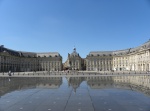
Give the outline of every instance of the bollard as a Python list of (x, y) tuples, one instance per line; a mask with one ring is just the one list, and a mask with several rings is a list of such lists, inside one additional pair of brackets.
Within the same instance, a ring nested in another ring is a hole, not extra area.
[(19, 76), (19, 73), (18, 74)]

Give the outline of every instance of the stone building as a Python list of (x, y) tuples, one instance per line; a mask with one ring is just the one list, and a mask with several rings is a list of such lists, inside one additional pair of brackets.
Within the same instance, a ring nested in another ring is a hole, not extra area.
[(150, 41), (149, 41), (145, 43), (140, 46), (134, 48), (130, 48), (125, 50), (119, 51), (114, 51), (113, 62), (113, 69), (116, 70), (123, 70), (138, 71), (150, 71)]
[(74, 48), (72, 53), (67, 55), (69, 56), (68, 57), (65, 63), (64, 64), (64, 68), (72, 70), (83, 70), (85, 68), (84, 65), (84, 58), (83, 60), (77, 52), (76, 53), (76, 48)]
[(62, 69), (62, 58), (58, 52), (51, 52), (47, 53), (37, 53), (37, 57), (38, 63), (39, 66), (38, 67), (39, 72), (40, 70), (45, 71), (61, 71)]
[(87, 54), (86, 61), (86, 70), (89, 71), (108, 71), (112, 70), (112, 58), (113, 60), (112, 53), (114, 52), (108, 51), (99, 51), (95, 52), (90, 52), (88, 56)]
[[(122, 50), (110, 51), (93, 51), (88, 54), (86, 58), (81, 58), (79, 54), (76, 52), (76, 48), (74, 48), (72, 53), (68, 54), (68, 58), (66, 62), (64, 63), (63, 68), (65, 69), (76, 70), (97, 71), (146, 71), (150, 71), (150, 40), (139, 46), (134, 48), (130, 48)], [(11, 49), (5, 48), (2, 44), (0, 47), (0, 72), (6, 72), (10, 70), (13, 71), (58, 71), (62, 70), (62, 59), (61, 55), (57, 52), (53, 52), (39, 53), (30, 52), (16, 51)]]
[(128, 59), (129, 61), (127, 54), (129, 51), (129, 49), (125, 49), (127, 50), (122, 50), (114, 51), (113, 54), (113, 59), (112, 63), (113, 61), (112, 69), (117, 71), (128, 70), (129, 70), (129, 66), (128, 68), (129, 64), (128, 66), (129, 62)]
[(110, 71), (108, 70), (123, 71), (127, 70), (130, 71), (150, 71), (150, 40), (140, 46), (134, 48), (124, 49), (126, 50), (109, 51), (105, 51), (91, 52), (87, 55), (86, 60), (86, 70), (89, 71)]
[(0, 72), (8, 72), (9, 70), (17, 72), (20, 71), (50, 71), (55, 70), (53, 71), (62, 70), (62, 58), (59, 53), (55, 52), (43, 53), (25, 52), (21, 51), (17, 51), (6, 48), (2, 45), (1, 47), (0, 45)]

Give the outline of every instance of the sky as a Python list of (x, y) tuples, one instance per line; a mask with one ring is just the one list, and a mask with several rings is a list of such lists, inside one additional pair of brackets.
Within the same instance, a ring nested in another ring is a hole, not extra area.
[(19, 51), (36, 52), (59, 52), (63, 58), (63, 62), (65, 62), (69, 53), (72, 53), (74, 47), (76, 47), (77, 51), (83, 59), (92, 51), (108, 51), (119, 50), (136, 47), (144, 43), (150, 39), (150, 0), (0, 0), (0, 44), (7, 48)]

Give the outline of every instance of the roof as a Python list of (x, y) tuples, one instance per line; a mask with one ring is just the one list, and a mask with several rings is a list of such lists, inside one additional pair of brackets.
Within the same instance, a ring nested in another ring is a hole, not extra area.
[(54, 57), (59, 56), (61, 55), (57, 52), (46, 52), (42, 53), (37, 53), (37, 57), (40, 57), (38, 56), (43, 57)]
[(39, 57), (37, 56), (44, 57), (51, 57), (49, 56), (54, 57), (59, 56), (61, 55), (57, 52), (45, 52), (41, 53), (31, 52), (20, 51), (16, 51), (11, 49), (5, 48), (2, 44), (0, 47), (0, 52), (7, 52), (11, 55), (16, 56), (29, 57)]
[(134, 52), (137, 52), (144, 49), (150, 49), (150, 40), (149, 40), (143, 44), (139, 46), (134, 48), (130, 48), (122, 50), (110, 51), (94, 51), (90, 52), (88, 56), (92, 56), (90, 55), (95, 56), (100, 55), (98, 56), (105, 55), (111, 55), (109, 54), (116, 55), (122, 55)]
[(72, 54), (71, 52), (70, 57), (75, 57), (80, 55), (76, 52), (76, 48), (74, 48)]
[(100, 55), (98, 56), (107, 55), (112, 55), (113, 53), (113, 51), (93, 51), (88, 54), (91, 56), (97, 56)]
[(20, 56), (20, 53), (17, 51), (11, 49), (5, 48), (2, 44), (0, 47), (0, 52), (6, 52), (10, 54), (10, 55), (19, 56)]

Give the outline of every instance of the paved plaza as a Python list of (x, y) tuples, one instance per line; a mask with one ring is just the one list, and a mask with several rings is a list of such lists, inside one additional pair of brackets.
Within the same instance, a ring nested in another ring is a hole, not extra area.
[[(64, 76), (62, 79), (62, 84), (58, 88), (40, 87), (32, 87), (26, 86), (26, 88), (21, 89), (17, 89), (8, 93), (5, 94), (0, 97), (0, 111), (149, 111), (150, 109), (150, 96), (144, 94), (140, 92), (136, 92), (136, 91), (129, 89), (113, 88), (103, 88), (99, 89), (99, 88), (94, 89), (89, 86), (86, 81), (84, 81), (77, 87), (76, 83), (73, 82), (72, 85), (73, 86), (69, 85), (67, 80)], [(13, 81), (13, 78), (10, 80)]]

